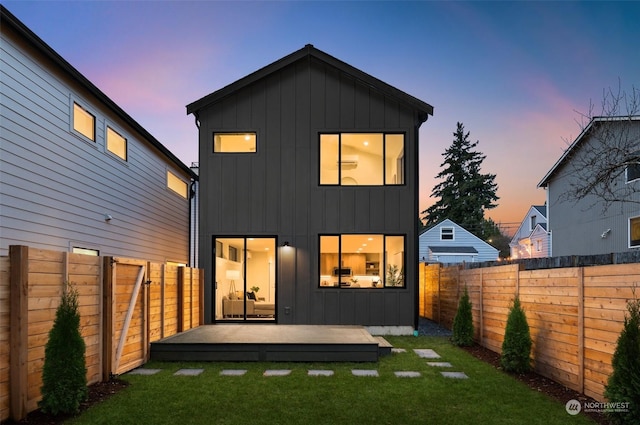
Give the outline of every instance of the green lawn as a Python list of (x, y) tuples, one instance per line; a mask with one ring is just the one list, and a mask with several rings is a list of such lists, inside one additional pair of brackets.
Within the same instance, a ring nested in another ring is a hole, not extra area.
[[(131, 385), (105, 402), (90, 409), (71, 423), (78, 424), (236, 424), (242, 425), (309, 424), (477, 424), (594, 424), (582, 414), (573, 417), (566, 413), (564, 405), (531, 390), (522, 383), (476, 359), (464, 351), (451, 345), (446, 338), (428, 337), (388, 337), (389, 341), (397, 348), (406, 348), (407, 352), (384, 357), (377, 363), (168, 363), (150, 362), (144, 367), (163, 369), (158, 374), (150, 376), (122, 375)], [(441, 369), (429, 366), (413, 352), (412, 348), (432, 348), (442, 356), (439, 360), (453, 363), (452, 371), (462, 371), (471, 379), (463, 380), (447, 379), (440, 375)], [(204, 368), (200, 376), (172, 376), (180, 368)], [(330, 369), (336, 373), (330, 377), (307, 377), (307, 369)], [(376, 369), (380, 377), (357, 377), (352, 375), (351, 369)], [(268, 369), (292, 369), (290, 376), (263, 377), (263, 372)], [(245, 376), (220, 376), (222, 369), (247, 369)], [(419, 378), (397, 378), (393, 371), (420, 371)]]

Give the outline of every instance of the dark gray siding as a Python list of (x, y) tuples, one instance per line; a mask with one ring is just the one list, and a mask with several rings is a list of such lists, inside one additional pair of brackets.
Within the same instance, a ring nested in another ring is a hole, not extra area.
[[(2, 103), (0, 131), (0, 230), (1, 236), (0, 255), (7, 255), (8, 245), (21, 244), (44, 249), (67, 250), (75, 246), (100, 250), (101, 254), (143, 258), (153, 260), (187, 262), (189, 249), (189, 201), (169, 190), (166, 185), (167, 168), (189, 183), (190, 176), (165, 157), (124, 121), (107, 108), (88, 91), (20, 37), (7, 25), (3, 25), (0, 61), (0, 72)], [(90, 110), (96, 117), (96, 143), (85, 141), (71, 131), (71, 105), (74, 100)], [(105, 125), (109, 125), (128, 139), (128, 160), (125, 164), (105, 150)], [(114, 217), (109, 223), (104, 220), (105, 213)]]
[[(277, 296), (278, 321), (282, 323), (317, 324), (327, 323), (413, 326), (415, 315), (416, 247), (417, 181), (416, 156), (417, 113), (410, 108), (320, 61), (310, 58), (285, 68), (236, 91), (225, 98), (198, 111), (200, 123), (200, 187), (207, 192), (201, 194), (201, 262), (208, 276), (212, 276), (212, 236), (220, 234), (277, 236), (279, 243), (289, 241), (293, 249), (279, 249)], [(406, 289), (358, 290), (319, 288), (318, 235), (325, 233), (367, 233), (406, 234)], [(361, 131), (394, 131), (406, 133), (406, 185), (394, 187), (320, 187), (318, 134), (322, 132), (356, 132)], [(258, 139), (256, 154), (212, 154), (212, 138), (215, 131), (256, 131)], [(212, 281), (209, 277), (204, 298), (210, 300), (212, 296)], [(207, 304), (207, 320), (211, 320), (211, 306)], [(287, 316), (284, 308), (291, 308)]]

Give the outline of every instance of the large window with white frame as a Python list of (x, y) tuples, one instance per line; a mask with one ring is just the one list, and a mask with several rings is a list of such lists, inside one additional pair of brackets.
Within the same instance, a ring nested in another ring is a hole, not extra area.
[(640, 216), (636, 216), (638, 217), (633, 217), (629, 219), (629, 247), (640, 247)]
[(405, 253), (405, 236), (401, 235), (367, 234), (339, 234), (337, 235), (320, 235), (319, 240), (319, 274), (320, 278), (319, 286), (323, 288), (356, 288), (363, 289), (386, 288), (400, 288), (405, 287), (404, 271)]
[(319, 145), (320, 153), (320, 185), (365, 186), (400, 185), (405, 184), (405, 164), (404, 155), (405, 135), (400, 133), (325, 133), (320, 135)]

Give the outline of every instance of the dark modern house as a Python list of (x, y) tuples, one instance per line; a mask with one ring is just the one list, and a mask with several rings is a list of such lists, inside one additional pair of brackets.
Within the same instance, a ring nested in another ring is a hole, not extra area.
[(200, 267), (205, 269), (205, 321), (210, 323), (232, 321), (276, 322), (283, 324), (333, 324), (391, 328), (393, 332), (410, 332), (417, 326), (418, 186), (419, 128), (433, 112), (433, 107), (309, 45), (239, 80), (188, 105), (186, 113), (194, 115), (199, 129)]

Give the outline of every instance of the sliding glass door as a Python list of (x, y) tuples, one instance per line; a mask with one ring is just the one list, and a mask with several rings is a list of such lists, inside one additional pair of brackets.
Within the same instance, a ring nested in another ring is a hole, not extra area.
[(214, 239), (215, 273), (215, 321), (275, 321), (276, 265), (276, 240), (272, 237), (219, 237)]

